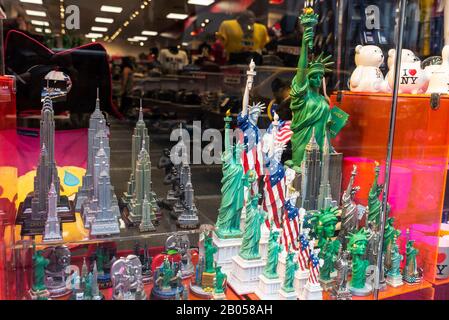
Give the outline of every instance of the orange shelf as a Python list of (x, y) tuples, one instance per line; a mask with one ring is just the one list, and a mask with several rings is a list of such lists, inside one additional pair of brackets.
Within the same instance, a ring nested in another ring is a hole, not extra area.
[(445, 279), (438, 280), (440, 279), (436, 279), (431, 283), (435, 286), (437, 286), (449, 284), (449, 278)]

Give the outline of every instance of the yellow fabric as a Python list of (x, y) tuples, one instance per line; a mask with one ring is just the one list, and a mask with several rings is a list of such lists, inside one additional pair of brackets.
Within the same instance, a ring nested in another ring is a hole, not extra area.
[(217, 35), (222, 39), (224, 47), (227, 53), (227, 54), (240, 52), (251, 51), (255, 51), (260, 53), (261, 51), (270, 40), (267, 29), (264, 25), (257, 23), (254, 24), (252, 36), (251, 35), (243, 37), (244, 35), (241, 27), (237, 20), (224, 20), (221, 24)]

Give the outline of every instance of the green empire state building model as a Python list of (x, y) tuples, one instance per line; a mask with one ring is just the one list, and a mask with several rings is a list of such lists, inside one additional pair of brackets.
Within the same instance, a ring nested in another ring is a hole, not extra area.
[[(156, 218), (161, 215), (159, 207), (157, 203), (157, 197), (155, 193), (152, 189), (151, 174), (150, 170), (147, 172), (144, 170), (147, 166), (151, 171), (150, 150), (150, 140), (147, 128), (143, 118), (143, 114), (142, 105), (140, 107), (138, 120), (134, 129), (134, 132), (132, 136), (132, 150), (131, 154), (132, 158), (131, 163), (132, 170), (130, 176), (127, 186), (127, 191), (123, 193), (122, 201), (126, 208), (125, 212), (122, 212), (122, 217), (128, 226), (137, 227), (141, 226), (142, 214), (142, 209), (145, 196), (136, 194), (143, 191), (139, 187), (139, 183), (142, 183), (143, 176), (146, 172), (148, 176), (144, 179), (149, 179), (149, 182), (144, 182), (148, 191), (146, 195), (146, 200), (151, 211), (151, 216), (154, 223), (156, 223)], [(148, 156), (143, 157), (142, 147)], [(153, 228), (143, 228), (146, 231)]]
[(240, 246), (242, 242), (242, 233), (240, 229), (241, 214), (244, 204), (244, 187), (247, 183), (247, 176), (245, 176), (243, 166), (241, 162), (241, 155), (244, 148), (242, 144), (231, 145), (230, 126), (232, 120), (229, 109), (224, 119), (225, 125), (224, 150), (221, 157), (223, 177), (221, 181), (222, 185), (221, 192), (222, 197), (215, 229), (213, 233), (213, 243), (217, 248), (216, 259), (217, 265), (222, 267), (223, 272), (227, 274), (231, 271), (232, 263), (232, 257), (238, 255)]

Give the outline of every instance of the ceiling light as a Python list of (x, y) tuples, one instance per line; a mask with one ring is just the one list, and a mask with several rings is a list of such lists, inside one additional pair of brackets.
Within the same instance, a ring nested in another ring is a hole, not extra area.
[(140, 42), (140, 46), (144, 46), (144, 43), (142, 42)]
[(145, 8), (145, 5), (142, 4), (140, 8), (143, 9)]
[(156, 31), (152, 31), (144, 30), (143, 32), (142, 30), (142, 35), (149, 36), (157, 36), (158, 34), (158, 32)]
[(182, 46), (186, 46), (186, 48), (189, 44), (190, 43), (184, 42), (183, 41)]
[(42, 11), (32, 10), (26, 10), (26, 14), (32, 16), (46, 17), (46, 12)]
[(35, 20), (31, 20), (31, 24), (41, 26), (49, 26), (49, 22), (45, 21)]
[(92, 31), (101, 32), (107, 32), (108, 30), (108, 28), (104, 27), (92, 26), (91, 29)]
[(148, 37), (142, 36), (134, 36), (133, 38), (138, 41), (144, 41), (148, 40)]
[(50, 32), (51, 34), (51, 29), (46, 28), (45, 31), (45, 33), (49, 34)]
[(104, 23), (113, 23), (114, 21), (114, 19), (110, 18), (96, 17), (95, 20), (95, 22)]
[(36, 27), (35, 30), (37, 32), (42, 32), (42, 28), (38, 27)]
[(188, 4), (204, 6), (208, 6), (215, 2), (215, 0), (188, 0)]
[(102, 38), (103, 36), (103, 34), (95, 33), (89, 33), (84, 36), (87, 38)]
[(174, 13), (170, 13), (165, 17), (168, 19), (183, 20), (187, 18), (189, 16), (186, 14)]
[(203, 29), (206, 25), (207, 24), (203, 22), (202, 24), (201, 22), (201, 27), (203, 27)]
[(131, 42), (136, 42), (139, 41), (133, 38), (128, 38), (127, 40)]
[(205, 23), (209, 23), (211, 21), (209, 19), (205, 19), (204, 21)]
[(100, 10), (104, 12), (119, 13), (121, 13), (123, 9), (122, 7), (110, 6), (106, 5), (102, 5)]
[(41, 5), (43, 4), (42, 0), (20, 0), (20, 2), (25, 3), (39, 4)]

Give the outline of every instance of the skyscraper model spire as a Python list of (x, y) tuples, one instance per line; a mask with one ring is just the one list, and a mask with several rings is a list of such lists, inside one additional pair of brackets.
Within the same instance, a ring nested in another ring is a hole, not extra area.
[(315, 130), (313, 127), (312, 132), (310, 140), (305, 149), (304, 159), (301, 165), (301, 184), (302, 206), (305, 210), (318, 210), (318, 199), (321, 176), (321, 159), (319, 146), (315, 138)]
[(133, 198), (132, 198), (128, 207), (129, 212), (129, 216), (127, 218), (131, 223), (137, 226), (141, 223), (143, 211), (143, 204), (145, 197), (150, 205), (151, 210), (150, 217), (152, 221), (156, 221), (155, 211), (153, 208), (153, 203), (149, 200), (152, 196), (151, 187), (151, 163), (150, 159), (149, 154), (146, 148), (146, 143), (143, 139), (141, 149), (138, 156), (136, 164), (135, 189)]
[(21, 231), (21, 235), (32, 235), (43, 234), (45, 230), (45, 224), (47, 219), (48, 209), (48, 197), (52, 182), (54, 185), (56, 201), (56, 211), (57, 215), (61, 220), (61, 222), (68, 222), (75, 221), (75, 217), (71, 209), (67, 196), (60, 196), (60, 182), (54, 157), (54, 139), (55, 131), (54, 114), (52, 102), (47, 92), (43, 100), (43, 106), (41, 111), (40, 132), (40, 149), (39, 162), (36, 171), (36, 175), (34, 179), (34, 191), (26, 196), (24, 201), (19, 207), (19, 211), (17, 219), (17, 223), (22, 225)]
[[(142, 100), (140, 100), (140, 106), (138, 119), (132, 137), (132, 142), (131, 165), (132, 169), (127, 186), (127, 190), (124, 194), (122, 198), (123, 203), (127, 206), (129, 212), (134, 211), (132, 198), (135, 198), (137, 173), (136, 172), (138, 162), (142, 147), (143, 147), (149, 156), (150, 149), (150, 139), (148, 134), (148, 130), (144, 121), (142, 105)], [(152, 212), (152, 217), (160, 213), (160, 209), (157, 203), (157, 197), (155, 192), (151, 191), (147, 198), (151, 206)], [(138, 226), (140, 222), (140, 218), (136, 221), (125, 219), (128, 223)], [(152, 180), (149, 180), (149, 188), (151, 189)], [(148, 160), (151, 170), (151, 163), (148, 155)]]
[(52, 182), (48, 196), (48, 211), (43, 240), (44, 242), (49, 241), (58, 241), (62, 240), (61, 228), (59, 219), (57, 215), (57, 195), (55, 187)]
[(84, 204), (87, 204), (86, 219), (87, 224), (91, 229), (91, 235), (96, 236), (111, 235), (120, 233), (118, 218), (115, 212), (117, 210), (113, 202), (113, 194), (110, 180), (109, 165), (109, 157), (104, 148), (104, 137), (100, 137), (100, 148), (96, 154), (94, 168), (94, 189), (93, 196)]
[[(99, 148), (100, 137), (98, 135), (99, 132), (102, 131), (108, 136), (108, 129), (106, 124), (106, 120), (100, 109), (99, 89), (97, 87), (97, 93), (96, 104), (94, 112), (90, 116), (88, 132), (88, 150), (87, 167), (86, 172), (82, 179), (82, 185), (79, 189), (76, 195), (75, 200), (75, 210), (77, 211), (81, 210), (81, 207), (88, 198), (92, 196), (93, 184), (93, 178), (94, 162), (96, 154)], [(109, 152), (109, 148), (106, 148), (106, 151)]]
[(191, 178), (190, 167), (187, 177), (187, 181), (184, 188), (184, 210), (182, 214), (178, 218), (178, 223), (181, 228), (196, 228), (199, 223), (198, 216), (198, 212), (194, 200), (194, 190), (191, 182)]
[(330, 157), (330, 153), (329, 142), (327, 138), (327, 131), (325, 131), (323, 146), (323, 159), (321, 169), (321, 174), (319, 190), (318, 203), (317, 210), (325, 209), (331, 206), (335, 206), (337, 204), (333, 201), (331, 192), (331, 188), (329, 180)]

